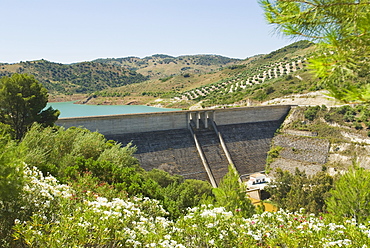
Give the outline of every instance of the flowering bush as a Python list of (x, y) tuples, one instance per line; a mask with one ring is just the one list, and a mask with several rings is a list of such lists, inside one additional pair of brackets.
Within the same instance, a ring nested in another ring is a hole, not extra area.
[(25, 168), (26, 175), (31, 179), (26, 187), (30, 206), (35, 206), (37, 210), (33, 214), (30, 220), (15, 220), (15, 238), (22, 241), (30, 247), (202, 247), (367, 247), (370, 243), (370, 224), (359, 224), (354, 220), (348, 220), (341, 224), (331, 223), (323, 217), (318, 217), (313, 214), (306, 214), (302, 211), (293, 213), (281, 210), (275, 213), (265, 212), (261, 214), (256, 214), (249, 218), (244, 218), (222, 207), (215, 207), (211, 205), (205, 205), (187, 210), (188, 214), (175, 221), (165, 218), (167, 214), (156, 200), (135, 197), (123, 199), (115, 198), (111, 200), (88, 191), (83, 193), (86, 197), (75, 197), (75, 191), (66, 185), (59, 185), (56, 180), (51, 177), (45, 177), (35, 169), (30, 170)]
[(205, 205), (191, 209), (190, 209), (188, 214), (176, 222), (176, 226), (180, 231), (176, 232), (174, 238), (178, 241), (183, 242), (186, 247), (237, 247), (238, 242), (238, 238), (237, 238), (239, 226), (237, 221), (241, 219), (240, 217), (234, 216), (232, 212), (226, 211), (224, 207), (215, 207), (211, 205), (206, 206)]
[(370, 244), (370, 225), (358, 225), (353, 219), (340, 224), (331, 223), (321, 217), (318, 217), (312, 214), (308, 215), (302, 212), (298, 212), (294, 213), (281, 210), (275, 213), (267, 212), (260, 214), (256, 214), (249, 218), (241, 218), (226, 211), (222, 208), (212, 208), (212, 206), (202, 207), (204, 208), (196, 208), (191, 210), (189, 214), (177, 222), (176, 226), (181, 229), (175, 239), (182, 242), (187, 247), (342, 247), (365, 247)]
[(162, 216), (164, 212), (162, 208), (154, 201), (149, 199), (135, 198), (129, 200), (115, 199), (111, 201), (103, 197), (97, 197), (95, 201), (90, 201), (78, 202), (67, 198), (61, 205), (60, 209), (57, 215), (52, 220), (40, 214), (34, 214), (31, 221), (23, 223), (18, 223), (15, 227), (16, 232), (15, 236), (23, 240), (32, 247), (98, 247), (107, 246), (114, 247), (119, 246), (140, 247), (144, 244), (149, 244), (159, 242), (162, 237), (169, 232), (168, 228), (174, 225)]
[[(95, 247), (107, 245), (112, 246), (123, 246), (128, 243), (130, 247), (139, 247), (144, 243), (150, 244), (160, 241), (174, 224), (162, 216), (167, 214), (158, 203), (158, 201), (147, 198), (139, 198), (123, 199), (115, 198), (110, 201), (106, 198), (99, 196), (92, 192), (86, 191), (84, 197), (76, 197), (76, 192), (66, 185), (60, 185), (53, 176), (44, 177), (42, 173), (35, 168), (31, 169), (25, 168), (25, 175), (30, 179), (25, 187), (24, 199), (27, 204), (25, 208), (33, 208), (34, 210), (30, 220), (15, 219), (15, 237), (32, 247), (78, 247), (91, 246)], [(93, 198), (96, 200), (87, 200)]]

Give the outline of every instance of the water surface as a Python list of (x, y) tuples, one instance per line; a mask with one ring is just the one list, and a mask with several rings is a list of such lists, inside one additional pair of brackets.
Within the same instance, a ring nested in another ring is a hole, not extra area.
[(96, 116), (105, 115), (127, 114), (138, 113), (163, 112), (166, 111), (177, 111), (182, 109), (175, 109), (161, 108), (139, 105), (93, 105), (77, 104), (73, 104), (73, 102), (52, 102), (47, 104), (47, 107), (52, 106), (54, 109), (58, 109), (61, 113), (59, 118), (72, 117)]

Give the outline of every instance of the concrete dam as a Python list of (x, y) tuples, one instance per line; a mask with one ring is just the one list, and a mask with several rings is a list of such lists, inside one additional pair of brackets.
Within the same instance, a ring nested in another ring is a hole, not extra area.
[(130, 142), (137, 147), (137, 151), (134, 155), (145, 170), (150, 170), (155, 168), (164, 170), (172, 174), (178, 174), (187, 179), (197, 179), (211, 182), (213, 187), (217, 187), (221, 179), (228, 171), (228, 165), (232, 164), (241, 176), (264, 170), (265, 163), (270, 144), (276, 131), (283, 122), (291, 107), (283, 105), (266, 106), (220, 109), (195, 110), (117, 115), (105, 116), (62, 118), (55, 123), (66, 128), (73, 126), (86, 128), (92, 131), (97, 131), (103, 134), (108, 139), (112, 139), (125, 145)]

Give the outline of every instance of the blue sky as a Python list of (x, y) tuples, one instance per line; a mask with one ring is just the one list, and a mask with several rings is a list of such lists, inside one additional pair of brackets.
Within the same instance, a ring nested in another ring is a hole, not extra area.
[(0, 47), (0, 62), (11, 63), (40, 59), (44, 59), (55, 62), (66, 63), (88, 61), (99, 58), (117, 58), (131, 56), (143, 57), (155, 54), (167, 54), (172, 56), (202, 54), (216, 54), (234, 58), (245, 58), (258, 54), (271, 52), (293, 42), (288, 38), (283, 37), (274, 33), (274, 28), (265, 22), (262, 10), (256, 0), (79, 0), (0, 0), (0, 28), (1, 32)]

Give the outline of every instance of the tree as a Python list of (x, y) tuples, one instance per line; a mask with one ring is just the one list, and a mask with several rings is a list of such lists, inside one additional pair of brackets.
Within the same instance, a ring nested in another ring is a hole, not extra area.
[(213, 192), (216, 198), (216, 204), (219, 206), (225, 207), (225, 209), (234, 213), (237, 213), (245, 217), (251, 217), (255, 212), (255, 208), (251, 202), (246, 192), (246, 187), (239, 182), (239, 178), (238, 174), (232, 166), (229, 166), (229, 171), (222, 179), (218, 188), (214, 188)]
[(320, 172), (312, 176), (308, 176), (303, 172), (296, 169), (295, 173), (291, 174), (290, 172), (277, 169), (274, 182), (266, 190), (272, 195), (271, 200), (279, 207), (291, 211), (298, 211), (302, 208), (305, 208), (308, 212), (315, 213), (323, 212), (326, 208), (325, 204), (325, 200), (328, 196), (333, 184), (333, 178), (325, 172)]
[(370, 103), (370, 89), (368, 72), (370, 68), (369, 64), (370, 56), (370, 17), (369, 13), (370, 9), (370, 1), (368, 0), (294, 0), (258, 0), (265, 11), (265, 16), (268, 22), (277, 26), (277, 30), (288, 36), (307, 38), (317, 42), (317, 51), (309, 61), (311, 67), (322, 80), (322, 82), (334, 97), (345, 102), (363, 102)]
[(46, 106), (48, 99), (47, 91), (32, 75), (22, 74), (14, 74), (10, 77), (5, 76), (0, 79), (0, 121), (11, 126), (14, 130), (16, 139), (21, 139), (29, 127), (35, 122), (41, 123), (45, 126), (53, 125), (59, 116), (60, 112), (51, 108), (43, 110)]
[(187, 179), (182, 182), (175, 182), (167, 186), (162, 188), (161, 193), (163, 198), (162, 203), (164, 207), (169, 213), (169, 217), (172, 219), (177, 219), (188, 211), (188, 209), (201, 204), (206, 200), (213, 201), (214, 197), (212, 193), (212, 186), (207, 182), (199, 180), (191, 179)]
[(370, 185), (370, 171), (363, 169), (365, 168), (353, 167), (337, 181), (335, 183), (334, 188), (330, 191), (331, 197), (327, 199), (326, 203), (328, 211), (334, 216), (341, 218), (343, 217), (348, 218), (353, 218), (360, 222), (364, 222), (370, 220), (370, 193), (369, 189)]

